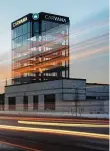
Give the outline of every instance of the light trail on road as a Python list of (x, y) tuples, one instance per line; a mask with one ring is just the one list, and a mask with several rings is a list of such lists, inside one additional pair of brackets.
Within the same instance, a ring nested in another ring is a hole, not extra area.
[(31, 148), (24, 146), (16, 144), (11, 143), (4, 141), (0, 141), (1, 144), (4, 144), (15, 147), (28, 150), (29, 151), (39, 151), (41, 150)]
[(73, 136), (86, 137), (90, 138), (103, 139), (107, 140), (109, 139), (109, 135), (101, 134), (92, 133), (84, 132), (75, 131), (61, 130), (53, 129), (39, 128), (26, 127), (14, 126), (0, 125), (0, 129), (3, 130), (11, 130), (25, 132), (35, 132), (49, 134), (54, 134)]
[(18, 123), (23, 124), (34, 125), (38, 125), (51, 126), (57, 126), (70, 127), (92, 127), (105, 128), (109, 127), (109, 125), (103, 125), (89, 124), (75, 124), (69, 123), (71, 124), (63, 123), (56, 123), (42, 122), (37, 122), (23, 121), (18, 121)]
[(68, 122), (68, 124), (71, 123), (75, 123), (80, 124), (85, 123), (83, 124), (88, 123), (89, 123), (92, 124), (90, 123), (95, 124), (107, 124), (108, 125), (109, 124), (109, 120), (102, 120), (88, 119), (76, 119), (72, 118), (74, 119), (70, 118), (71, 119), (67, 118), (62, 118), (48, 117), (40, 117), (42, 118), (38, 117), (27, 117), (29, 116), (25, 117), (21, 117), (9, 116), (11, 117), (5, 116), (0, 116), (0, 120), (18, 120), (16, 121), (21, 120), (19, 121), (23, 120), (21, 121), (28, 121), (26, 120), (31, 121), (36, 121), (49, 122), (53, 122), (57, 123), (55, 122), (64, 123)]

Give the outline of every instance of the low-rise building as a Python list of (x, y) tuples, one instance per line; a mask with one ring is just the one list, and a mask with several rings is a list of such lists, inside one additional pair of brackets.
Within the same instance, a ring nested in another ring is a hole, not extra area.
[(62, 79), (58, 80), (48, 81), (33, 83), (27, 84), (23, 84), (7, 86), (5, 89), (5, 110), (27, 111), (44, 111), (49, 112), (47, 111), (64, 112), (69, 112), (83, 114), (102, 114), (107, 113), (108, 115), (108, 106), (107, 102), (109, 101), (109, 85), (105, 84), (100, 84), (86, 83), (86, 79)]

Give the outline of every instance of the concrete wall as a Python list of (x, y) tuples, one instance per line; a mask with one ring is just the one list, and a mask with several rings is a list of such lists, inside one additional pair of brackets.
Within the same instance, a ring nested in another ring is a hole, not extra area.
[[(36, 110), (41, 112), (44, 111), (44, 95), (49, 94), (55, 94), (55, 99), (56, 97), (55, 104), (55, 112), (70, 112), (74, 114), (76, 114), (76, 109), (78, 114), (90, 114), (97, 113), (95, 114), (106, 113), (104, 112), (108, 113), (107, 102), (109, 100), (102, 100), (98, 99), (92, 100), (86, 100), (86, 96), (94, 96), (101, 97), (105, 96), (108, 97), (108, 86), (92, 84), (93, 85), (87, 84), (86, 86), (86, 80), (76, 79), (66, 79), (62, 80), (59, 80), (44, 82), (21, 85), (13, 86), (6, 87), (5, 100), (5, 110), (8, 110), (8, 97), (16, 96), (16, 110), (19, 111), (23, 111), (23, 98), (24, 96), (28, 96), (28, 102), (29, 104), (28, 111), (33, 111), (33, 95), (38, 95), (38, 110)], [(104, 102), (106, 101), (107, 103)]]
[(86, 84), (86, 96), (96, 96), (98, 100), (99, 98), (99, 100), (102, 99), (102, 100), (105, 99), (106, 100), (110, 98), (108, 98), (109, 96), (109, 85), (105, 84)]
[(110, 110), (109, 106), (110, 108), (109, 101), (109, 100), (105, 101), (104, 102), (104, 113), (109, 114), (109, 108)]
[[(8, 97), (16, 96), (16, 103), (17, 105), (16, 110), (23, 110), (23, 98), (25, 95), (28, 96), (29, 104), (31, 104), (31, 107), (29, 107), (29, 111), (30, 111), (34, 108), (32, 108), (33, 99), (33, 95), (38, 95), (39, 101), (38, 99), (39, 108), (37, 109), (41, 110), (44, 110), (44, 95), (49, 94), (55, 94), (56, 96), (56, 109), (57, 107), (58, 102), (66, 107), (65, 102), (64, 104), (62, 100), (71, 101), (75, 100), (76, 98), (76, 89), (77, 87), (78, 98), (81, 100), (85, 100), (86, 96), (85, 95), (85, 89), (84, 89), (86, 82), (86, 80), (68, 80), (64, 79), (66, 80), (59, 80), (44, 82), (30, 84), (20, 85), (8, 87), (6, 87), (5, 100), (5, 108), (7, 111), (8, 105)], [(62, 103), (60, 102), (62, 101)], [(71, 102), (70, 103), (71, 105)]]

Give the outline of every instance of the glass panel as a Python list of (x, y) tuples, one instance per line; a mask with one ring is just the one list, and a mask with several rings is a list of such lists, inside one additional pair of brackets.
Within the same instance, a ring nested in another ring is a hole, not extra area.
[(30, 33), (26, 34), (28, 35), (27, 39), (28, 38), (27, 42), (29, 43), (30, 41), (30, 36), (31, 38)]
[(23, 35), (23, 39), (21, 40), (23, 40), (23, 44), (29, 43), (28, 42), (29, 37), (30, 39), (30, 33)]
[(19, 29), (19, 36), (23, 35), (22, 34), (22, 26), (20, 26)]
[(20, 36), (20, 27), (18, 27), (17, 30), (17, 37)]
[(23, 24), (23, 35), (25, 32), (25, 24)]
[(46, 22), (44, 21), (42, 21), (42, 30), (41, 28), (42, 32), (46, 31)]
[(23, 46), (26, 42), (26, 35), (23, 35)]
[(16, 38), (16, 27), (13, 31), (13, 39)]
[(27, 32), (30, 32), (30, 22), (26, 23), (28, 24), (28, 28)]
[(47, 22), (46, 25), (46, 30), (48, 30), (52, 28), (52, 26), (50, 22)]
[(23, 34), (27, 33), (28, 31), (28, 27), (26, 22), (24, 25), (23, 23)]
[(42, 21), (42, 31), (45, 32), (46, 30), (50, 30), (51, 29), (59, 26), (59, 24), (57, 23), (55, 23), (47, 21)]
[(37, 33), (39, 32), (39, 23), (38, 22), (34, 22), (34, 33), (38, 32)]
[(19, 46), (22, 46), (22, 36), (20, 36), (19, 39)]
[(16, 48), (16, 39), (14, 39), (14, 48)]
[(14, 40), (12, 40), (12, 49), (14, 49)]
[(27, 43), (29, 38), (30, 38), (30, 27), (31, 23), (29, 22), (27, 23), (26, 23), (12, 30), (12, 49), (19, 47)]
[(19, 47), (19, 38), (16, 38), (16, 47)]
[(14, 28), (11, 32), (12, 39), (14, 39)]
[(19, 27), (17, 27), (16, 30), (16, 36), (17, 38), (19, 36), (18, 29), (19, 31)]

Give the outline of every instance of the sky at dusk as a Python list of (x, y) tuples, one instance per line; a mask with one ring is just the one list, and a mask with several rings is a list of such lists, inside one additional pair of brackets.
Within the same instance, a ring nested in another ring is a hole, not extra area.
[[(5, 79), (11, 77), (11, 66), (10, 68), (11, 60), (11, 22), (29, 13), (38, 13), (42, 11), (45, 12), (67, 16), (70, 18), (70, 24), (71, 22), (70, 31), (70, 53), (72, 57), (71, 62), (70, 68), (71, 78), (86, 78), (87, 82), (91, 82), (108, 83), (109, 79), (108, 80), (109, 56), (109, 52), (107, 35), (108, 31), (108, 18), (109, 13), (108, 9), (109, 5), (109, 0), (67, 0), (69, 1), (63, 0), (54, 0), (56, 1), (48, 0), (11, 0), (9, 1), (5, 0), (1, 0), (0, 3), (0, 19), (1, 17), (0, 24), (0, 67), (0, 93), (3, 92), (4, 83)], [(95, 41), (95, 45), (87, 41), (90, 39), (95, 39), (95, 37), (100, 37)], [(83, 43), (83, 46), (80, 42), (88, 42), (87, 45)], [(76, 53), (76, 46), (79, 51)]]

